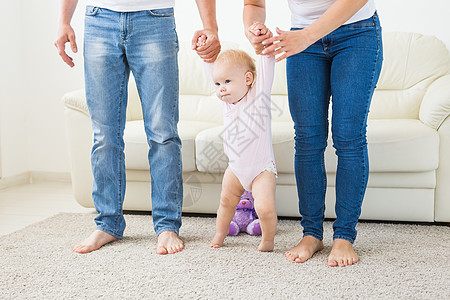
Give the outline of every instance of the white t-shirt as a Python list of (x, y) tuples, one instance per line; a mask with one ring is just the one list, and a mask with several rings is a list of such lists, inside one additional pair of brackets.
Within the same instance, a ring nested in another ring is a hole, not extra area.
[(86, 5), (90, 5), (92, 6), (104, 8), (115, 11), (120, 12), (129, 12), (147, 10), (155, 9), (168, 8), (174, 7), (175, 3), (175, 0), (86, 0)]
[[(291, 11), (291, 19), (292, 27), (297, 28), (304, 28), (310, 25), (322, 15), (336, 0), (289, 0), (289, 7)], [(347, 21), (343, 24), (348, 24), (352, 23), (369, 18), (374, 14), (376, 10), (374, 0), (368, 0), (368, 2), (354, 15)]]

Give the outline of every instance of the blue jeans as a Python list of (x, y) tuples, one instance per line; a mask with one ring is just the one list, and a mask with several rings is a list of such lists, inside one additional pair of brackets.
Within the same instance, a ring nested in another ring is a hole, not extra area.
[(338, 159), (336, 174), (336, 201), (335, 210), (337, 218), (334, 224), (334, 238), (344, 239), (353, 243), (357, 235), (356, 228), (368, 180), (369, 168), (366, 135), (366, 127), (369, 108), (374, 90), (380, 74), (383, 57), (382, 51), (381, 28), (376, 12), (371, 18), (342, 26), (310, 46), (306, 50), (287, 59), (287, 75), (289, 106), (295, 129), (295, 170), (299, 201), (299, 208), (302, 218), (303, 234), (312, 236), (318, 239), (323, 240), (323, 227), (327, 181), (324, 159), (324, 152), (327, 145), (328, 131), (328, 111), (331, 95), (332, 97), (332, 115), (331, 128), (333, 143)]
[(91, 162), (94, 179), (92, 196), (98, 215), (95, 219), (97, 228), (118, 238), (122, 238), (125, 225), (123, 214), (123, 205), (126, 179), (123, 135), (126, 121), (127, 89), (130, 71), (133, 73), (141, 101), (143, 116), (149, 149), (148, 155), (151, 178), (152, 212), (155, 232), (159, 235), (163, 231), (172, 231), (178, 233), (181, 225), (182, 195), (182, 178), (181, 143), (177, 130), (178, 116), (178, 94), (179, 90), (177, 53), (179, 48), (175, 25), (173, 8), (123, 13), (96, 7), (88, 6), (86, 10), (85, 23), (84, 50), (86, 96), (94, 135)]

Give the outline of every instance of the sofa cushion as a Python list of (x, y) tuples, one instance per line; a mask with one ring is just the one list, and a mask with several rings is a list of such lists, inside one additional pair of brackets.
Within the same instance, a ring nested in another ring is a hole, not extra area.
[(372, 120), (368, 122), (368, 133), (369, 153), (371, 168), (371, 172), (388, 172), (392, 171), (403, 172), (418, 172), (434, 170), (438, 168), (439, 164), (439, 136), (438, 132), (425, 125), (420, 120), (400, 119), (393, 120)]
[[(437, 169), (439, 161), (439, 135), (436, 131), (417, 120), (402, 119), (388, 120), (368, 120), (367, 135), (369, 154), (369, 163), (371, 172), (422, 172), (431, 171)], [(273, 149), (278, 170), (279, 173), (294, 173), (294, 127), (293, 123), (287, 122), (272, 122)], [(325, 165), (328, 173), (335, 173), (337, 165), (337, 159), (332, 139), (331, 132), (328, 137), (328, 146), (325, 152)]]
[(217, 125), (223, 124), (223, 120), (222, 103), (215, 94), (207, 96), (197, 95), (180, 95), (179, 102), (179, 117), (180, 121), (196, 121), (214, 123)]
[[(196, 157), (197, 169), (201, 172), (216, 174), (217, 173), (223, 173), (227, 167), (228, 163), (228, 159), (224, 153), (222, 136), (223, 130), (223, 126), (212, 127), (199, 133), (196, 138)], [(294, 137), (293, 122), (272, 122), (272, 139), (274, 150), (274, 154), (277, 166), (278, 172), (285, 173), (293, 173), (293, 139)]]
[(432, 36), (427, 36), (416, 33), (383, 33), (384, 58), (383, 65), (379, 80), (371, 103), (369, 118), (376, 119), (403, 118), (409, 118), (418, 119), (420, 105), (427, 89), (433, 81), (449, 72), (449, 68), (450, 62), (447, 48), (443, 42)]
[[(369, 157), (369, 166), (371, 172), (420, 172), (429, 171), (437, 169), (439, 161), (439, 133), (418, 120), (406, 119), (384, 119), (382, 120), (368, 120), (367, 134)], [(328, 172), (335, 172), (337, 165), (337, 159), (335, 155), (335, 150), (332, 146), (331, 136), (326, 151), (326, 167)]]
[[(127, 121), (124, 135), (125, 147), (126, 169), (142, 170), (149, 170), (148, 157), (148, 151), (149, 149), (142, 119), (137, 121)], [(180, 121), (178, 124), (178, 130), (180, 138), (182, 142), (182, 156), (183, 172), (196, 171), (195, 156), (195, 136), (201, 131), (205, 129), (216, 125), (217, 124), (206, 122)]]
[(448, 50), (442, 41), (433, 36), (429, 36), (415, 33), (391, 32), (383, 34), (383, 47), (384, 57), (383, 66), (378, 84), (378, 88), (382, 90), (403, 90), (412, 88), (417, 85), (425, 84), (426, 87), (439, 77), (448, 73), (449, 69), (449, 59)]
[(292, 118), (290, 112), (289, 106), (288, 97), (287, 95), (271, 95), (271, 111), (272, 121), (275, 122), (291, 122), (292, 124)]
[[(423, 172), (437, 169), (439, 153), (439, 134), (418, 120), (403, 119), (389, 120), (368, 120), (368, 143), (371, 172)], [(222, 137), (223, 126), (218, 126), (201, 131), (196, 138), (196, 148), (197, 168), (200, 172), (213, 173), (219, 173), (224, 172), (227, 166), (227, 159), (223, 152)], [(294, 173), (294, 135), (293, 122), (272, 122), (273, 147), (278, 173)], [(334, 173), (337, 166), (337, 161), (330, 134), (325, 154), (327, 173)]]
[(197, 135), (195, 139), (195, 144), (196, 162), (197, 170), (201, 172), (213, 174), (218, 173), (222, 173), (226, 170), (228, 163), (228, 159), (224, 153), (223, 148), (223, 125), (217, 126), (204, 130)]
[[(418, 120), (406, 119), (383, 119), (381, 120), (368, 120), (367, 136), (368, 144), (370, 172), (425, 172), (437, 169), (439, 161), (439, 133)], [(295, 153), (294, 146), (294, 140), (283, 142), (279, 133), (274, 134), (274, 153), (279, 173), (294, 173), (294, 168), (293, 158)], [(337, 166), (337, 159), (333, 145), (331, 133), (329, 135), (327, 148), (325, 152), (325, 165), (328, 173), (335, 173)], [(276, 125), (272, 125), (273, 131), (277, 130), (283, 132), (287, 135), (289, 131), (294, 132), (293, 129), (277, 123)], [(279, 144), (275, 144), (278, 138)]]

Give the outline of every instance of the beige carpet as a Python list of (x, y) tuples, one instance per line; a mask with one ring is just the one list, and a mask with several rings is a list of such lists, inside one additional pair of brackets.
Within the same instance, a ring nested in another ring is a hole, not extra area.
[(181, 298), (192, 299), (416, 299), (450, 299), (450, 228), (445, 226), (427, 226), (396, 224), (360, 223), (358, 227), (359, 235), (354, 247), (362, 260), (354, 266), (343, 268), (332, 268), (325, 266), (331, 245), (331, 222), (325, 224), (325, 249), (305, 264), (290, 263), (283, 256), (284, 251), (297, 242), (300, 235), (299, 220), (280, 220), (276, 239), (276, 250), (272, 253), (259, 253), (256, 249), (260, 238), (244, 235), (226, 238), (226, 246), (220, 249), (210, 249), (208, 245), (214, 231), (214, 218), (184, 217), (181, 234), (187, 249), (175, 255), (159, 256), (155, 254), (155, 236), (149, 215), (126, 215), (127, 227), (124, 240), (105, 246), (101, 250), (85, 255), (74, 254), (70, 248), (94, 230), (93, 215), (81, 214), (60, 214), (0, 239), (0, 299), (171, 299)]

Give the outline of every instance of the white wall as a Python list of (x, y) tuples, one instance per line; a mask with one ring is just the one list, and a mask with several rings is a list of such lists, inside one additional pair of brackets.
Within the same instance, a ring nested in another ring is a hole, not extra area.
[(1, 173), (2, 177), (7, 177), (16, 174), (26, 172), (29, 166), (27, 158), (28, 150), (28, 136), (27, 131), (28, 125), (26, 116), (27, 104), (26, 98), (22, 97), (22, 92), (26, 83), (23, 79), (24, 71), (22, 59), (24, 52), (21, 46), (22, 41), (21, 30), (21, 1), (7, 1), (2, 4), (0, 12), (0, 27), (2, 30), (2, 37), (0, 40), (0, 126), (0, 159)]
[[(443, 40), (450, 50), (450, 21), (447, 16), (450, 11), (450, 0), (430, 0), (426, 1), (420, 0), (375, 0), (376, 5), (383, 29), (385, 32), (398, 31), (415, 32), (434, 35)], [(219, 33), (222, 40), (233, 40), (245, 42), (242, 26), (242, 16), (241, 12), (243, 5), (243, 0), (217, 0), (217, 17), (220, 29)], [(194, 5), (191, 5), (195, 0), (177, 0), (176, 5), (177, 22), (180, 39), (190, 40), (193, 31), (199, 28), (201, 23)], [(290, 15), (288, 9), (287, 0), (266, 0), (267, 12), (267, 18), (266, 23), (273, 32), (276, 26), (283, 30), (288, 30), (290, 26)]]
[[(3, 2), (0, 17), (0, 24), (3, 31), (1, 47), (0, 138), (1, 172), (4, 178), (28, 171), (57, 172), (70, 172), (64, 129), (63, 109), (61, 98), (65, 92), (83, 87), (82, 33), (83, 25), (84, 1), (80, 0), (73, 22), (77, 35), (79, 53), (74, 55), (76, 66), (72, 70), (61, 61), (53, 45), (57, 27), (58, 9), (57, 1), (16, 0)], [(432, 0), (428, 1), (418, 0), (376, 0), (379, 13), (384, 31), (411, 31), (438, 36), (450, 49), (450, 21), (446, 18), (450, 8), (450, 0)], [(242, 0), (217, 0), (217, 12), (221, 40), (231, 40), (239, 42), (246, 42), (242, 27)], [(177, 27), (180, 41), (190, 41), (192, 33), (201, 26), (194, 0), (177, 0), (176, 5)], [(267, 24), (272, 30), (277, 26), (285, 30), (289, 29), (290, 17), (287, 7), (287, 0), (267, 0)]]
[[(23, 39), (26, 52), (23, 58), (26, 87), (23, 96), (27, 100), (28, 111), (27, 109), (29, 148), (28, 154), (29, 170), (34, 171), (59, 172), (69, 172), (70, 168), (68, 159), (65, 135), (63, 107), (61, 98), (67, 91), (83, 88), (83, 65), (81, 53), (76, 54), (76, 67), (72, 69), (62, 62), (53, 44), (55, 39), (58, 15), (58, 5), (53, 1), (46, 1), (24, 0), (25, 5), (22, 11), (23, 19)], [(81, 4), (74, 18), (74, 24), (78, 34), (78, 42), (82, 44), (82, 9)]]

